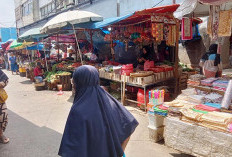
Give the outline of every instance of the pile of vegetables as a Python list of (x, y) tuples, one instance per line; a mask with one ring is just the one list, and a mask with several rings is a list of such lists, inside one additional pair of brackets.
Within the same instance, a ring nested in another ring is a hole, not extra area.
[(181, 66), (183, 70), (183, 72), (194, 72), (196, 70), (188, 68), (186, 64), (180, 63), (179, 62), (179, 66)]
[(60, 71), (56, 71), (58, 72), (51, 71), (53, 72), (45, 72), (45, 81), (46, 79), (48, 83), (49, 82), (53, 83), (57, 81), (58, 81), (58, 77), (56, 76), (61, 75), (63, 76), (70, 75), (72, 74), (70, 72)]

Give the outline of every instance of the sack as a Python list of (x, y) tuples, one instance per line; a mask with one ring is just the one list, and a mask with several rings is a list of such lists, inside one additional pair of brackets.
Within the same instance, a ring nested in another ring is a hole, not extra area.
[(2, 87), (0, 90), (0, 103), (5, 103), (8, 97), (7, 93), (6, 92)]

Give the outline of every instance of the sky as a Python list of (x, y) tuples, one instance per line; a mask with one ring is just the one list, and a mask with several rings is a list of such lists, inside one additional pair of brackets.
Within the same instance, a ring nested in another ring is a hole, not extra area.
[(14, 5), (14, 0), (0, 0), (0, 27), (15, 27), (15, 14), (14, 10), (15, 6)]

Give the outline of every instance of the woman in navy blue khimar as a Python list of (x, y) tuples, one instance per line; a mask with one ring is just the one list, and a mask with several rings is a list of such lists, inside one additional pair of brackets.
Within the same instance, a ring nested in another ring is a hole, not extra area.
[(99, 74), (96, 68), (91, 66), (86, 65), (80, 67), (76, 69), (73, 75), (73, 80), (76, 86), (76, 93), (73, 105), (70, 111), (66, 124), (64, 132), (59, 151), (59, 155), (63, 157), (122, 157), (124, 152), (124, 144), (134, 131), (138, 125), (138, 123), (131, 113), (114, 98), (103, 89), (99, 86)]

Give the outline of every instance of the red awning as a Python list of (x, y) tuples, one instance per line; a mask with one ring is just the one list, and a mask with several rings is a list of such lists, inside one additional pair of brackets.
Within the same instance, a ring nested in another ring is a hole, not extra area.
[(232, 1), (230, 0), (198, 0), (199, 2), (210, 5), (220, 5), (227, 2)]
[(171, 17), (172, 19), (173, 11), (174, 13), (179, 6), (180, 6), (179, 4), (175, 4), (175, 5), (162, 6), (160, 7), (152, 8), (139, 11), (137, 11), (131, 16), (127, 18), (126, 19), (119, 22), (121, 24), (131, 24), (136, 23), (142, 21), (150, 20), (151, 16), (154, 15), (163, 14), (168, 17)]
[(134, 15), (143, 14), (151, 14), (166, 13), (171, 13), (175, 12), (178, 7), (181, 5), (178, 4), (174, 4), (176, 5), (170, 5), (164, 6), (153, 8), (147, 9), (140, 11), (136, 11)]

